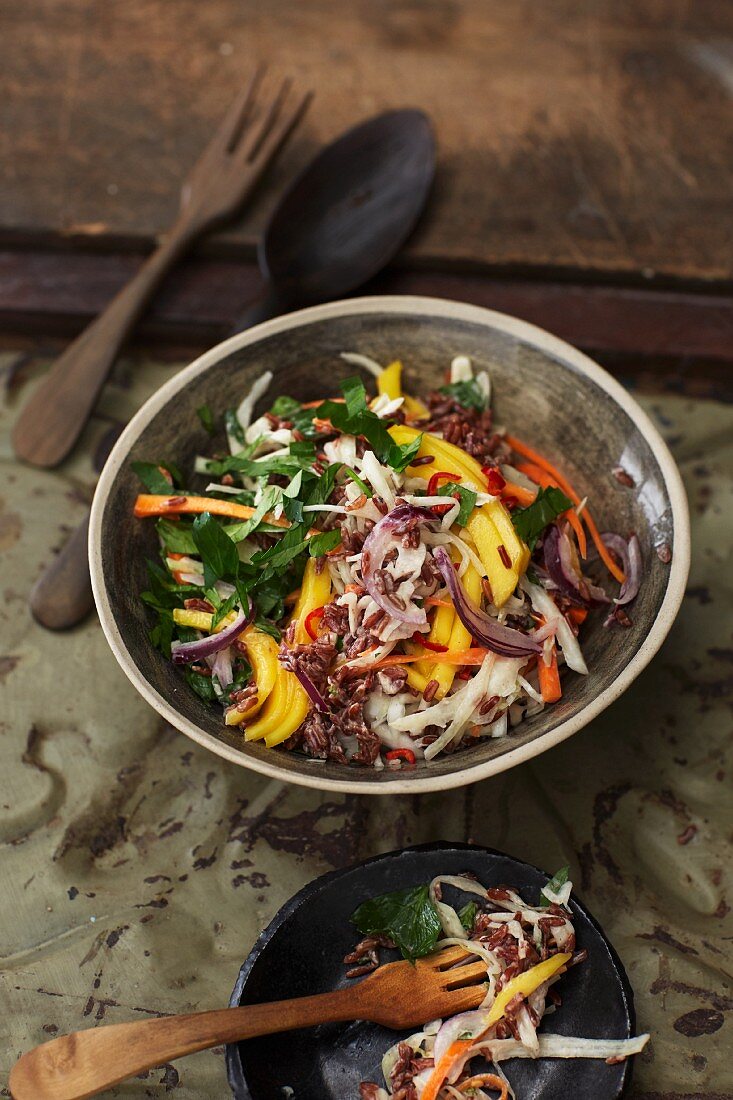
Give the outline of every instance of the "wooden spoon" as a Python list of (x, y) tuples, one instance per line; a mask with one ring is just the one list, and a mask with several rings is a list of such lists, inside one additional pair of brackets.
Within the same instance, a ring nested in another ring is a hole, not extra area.
[(9, 1084), (13, 1100), (82, 1100), (135, 1074), (186, 1055), (222, 1044), (329, 1022), (367, 1020), (395, 1029), (409, 1028), (435, 1018), (443, 1017), (477, 1008), (485, 994), (486, 964), (478, 960), (461, 966), (470, 955), (463, 947), (452, 947), (411, 964), (404, 961), (387, 964), (356, 984), (327, 993), (289, 1000), (93, 1028), (53, 1039), (22, 1056), (10, 1072)]
[(390, 262), (412, 232), (424, 208), (435, 172), (435, 144), (430, 122), (422, 111), (415, 109), (391, 110), (356, 126), (322, 149), (290, 187), (272, 214), (258, 249), (259, 266), (266, 281), (265, 295), (240, 317), (232, 331), (237, 332), (294, 308), (345, 296), (372, 278)]

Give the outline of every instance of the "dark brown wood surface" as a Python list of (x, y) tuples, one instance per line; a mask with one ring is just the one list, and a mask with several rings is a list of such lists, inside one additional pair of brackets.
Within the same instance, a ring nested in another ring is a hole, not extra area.
[(0, 128), (3, 150), (0, 184), (0, 223), (5, 242), (81, 239), (92, 245), (151, 241), (174, 217), (178, 186), (245, 73), (261, 58), (318, 90), (306, 127), (278, 165), (244, 223), (211, 243), (213, 254), (249, 252), (282, 187), (322, 143), (352, 124), (387, 106), (417, 105), (434, 118), (441, 153), (438, 183), (429, 215), (408, 249), (413, 260), (433, 266), (487, 264), (499, 267), (727, 280), (733, 276), (731, 89), (733, 85), (733, 6), (714, 0), (549, 0), (543, 3), (518, 0), (288, 0), (26, 0), (4, 6), (0, 78)]

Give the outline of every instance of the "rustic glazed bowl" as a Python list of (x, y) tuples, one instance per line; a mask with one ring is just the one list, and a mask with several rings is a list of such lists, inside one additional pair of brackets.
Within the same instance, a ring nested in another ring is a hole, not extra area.
[[(658, 432), (627, 391), (586, 356), (538, 328), (502, 314), (454, 302), (412, 297), (374, 297), (321, 305), (262, 324), (215, 347), (162, 387), (138, 412), (117, 443), (101, 475), (91, 512), (90, 563), (95, 599), (104, 632), (120, 665), (136, 688), (165, 719), (195, 741), (228, 760), (267, 775), (316, 788), (375, 794), (445, 789), (477, 781), (537, 755), (581, 729), (623, 693), (660, 647), (680, 606), (689, 567), (689, 519), (685, 495), (675, 463)], [(172, 460), (190, 474), (194, 456), (217, 449), (195, 413), (205, 403), (215, 410), (236, 404), (263, 370), (273, 370), (275, 378), (262, 407), (268, 407), (280, 392), (308, 401), (334, 393), (339, 380), (355, 371), (338, 356), (341, 351), (359, 351), (385, 364), (398, 356), (404, 363), (406, 390), (418, 394), (441, 384), (450, 359), (460, 352), (491, 373), (495, 419), (559, 464), (581, 495), (589, 494), (600, 529), (639, 534), (644, 560), (644, 583), (634, 606), (631, 628), (603, 630), (601, 614), (592, 616), (582, 638), (590, 675), (566, 674), (562, 701), (521, 724), (509, 737), (490, 740), (403, 772), (347, 767), (244, 741), (242, 734), (225, 728), (220, 708), (206, 704), (189, 689), (181, 673), (151, 645), (148, 635), (152, 622), (139, 594), (146, 586), (146, 558), (157, 556), (155, 525), (133, 518), (132, 507), (140, 486), (130, 464), (135, 460)], [(618, 464), (633, 477), (635, 489), (622, 486), (611, 473)], [(671, 563), (663, 564), (656, 550), (666, 544), (672, 551)]]

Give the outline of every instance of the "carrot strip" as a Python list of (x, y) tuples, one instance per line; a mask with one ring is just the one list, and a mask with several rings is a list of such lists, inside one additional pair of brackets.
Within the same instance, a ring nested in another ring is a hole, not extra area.
[(425, 598), (424, 602), (426, 606), (443, 606), (452, 607), (453, 605), (451, 601), (430, 596)]
[(421, 1093), (421, 1100), (437, 1100), (440, 1091), (457, 1058), (472, 1045), (474, 1040), (458, 1040), (451, 1044), (434, 1068), (432, 1073)]
[[(553, 477), (540, 467), (532, 463), (524, 463), (518, 468), (529, 477), (543, 487), (551, 486), (561, 488)], [(579, 515), (574, 510), (570, 509), (562, 514), (567, 518), (574, 530), (577, 537), (580, 556), (585, 559), (587, 554), (587, 544), (585, 532)]]
[(408, 664), (426, 660), (433, 664), (438, 663), (476, 666), (481, 665), (489, 650), (484, 648), (472, 648), (467, 650), (440, 653), (424, 650), (408, 654), (391, 654), (367, 666), (350, 666), (355, 669), (362, 668), (374, 669), (399, 664)]
[(585, 608), (571, 608), (566, 613), (566, 617), (570, 619), (570, 621), (576, 625), (581, 625), (587, 617), (589, 611)]
[[(215, 498), (178, 495), (173, 493), (167, 496), (146, 494), (138, 495), (134, 508), (134, 515), (139, 518), (162, 515), (211, 512), (209, 513), (244, 520), (251, 518), (255, 511), (253, 507)], [(287, 528), (291, 525), (286, 518), (277, 518), (268, 513), (263, 516), (263, 521), (282, 528)]]
[(528, 506), (533, 503), (536, 498), (536, 493), (514, 482), (507, 481), (504, 488), (501, 493), (501, 499), (514, 499), (524, 507)]
[[(544, 470), (556, 479), (558, 486), (577, 506), (580, 502), (580, 498), (560, 472), (546, 459), (515, 437), (507, 435), (506, 440), (513, 450)], [(625, 573), (618, 567), (605, 546), (595, 523), (587, 508), (585, 508), (582, 517), (592, 537), (601, 558), (609, 571), (619, 583), (623, 584), (625, 580)]]
[(553, 644), (551, 662), (548, 666), (542, 658), (538, 660), (537, 664), (540, 690), (545, 703), (555, 703), (562, 697), (562, 691), (555, 648)]

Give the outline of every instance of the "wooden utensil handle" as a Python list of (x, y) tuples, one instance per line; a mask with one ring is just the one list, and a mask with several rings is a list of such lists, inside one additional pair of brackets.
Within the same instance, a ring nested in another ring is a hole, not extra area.
[(29, 602), (34, 618), (43, 626), (50, 630), (65, 630), (75, 626), (85, 618), (94, 605), (92, 593), (87, 549), (89, 525), (89, 513), (69, 537), (64, 545), (38, 579), (30, 593)]
[(361, 995), (359, 985), (346, 989), (298, 999), (94, 1028), (60, 1037), (35, 1048), (20, 1058), (11, 1071), (9, 1083), (13, 1100), (82, 1100), (135, 1074), (185, 1055), (225, 1043), (322, 1023), (356, 1019), (368, 1009), (369, 994)]
[(189, 220), (180, 220), (131, 280), (107, 307), (61, 355), (21, 412), (13, 431), (13, 446), (18, 457), (36, 466), (53, 467), (66, 457), (81, 433), (124, 340), (165, 274), (196, 233), (195, 225)]

